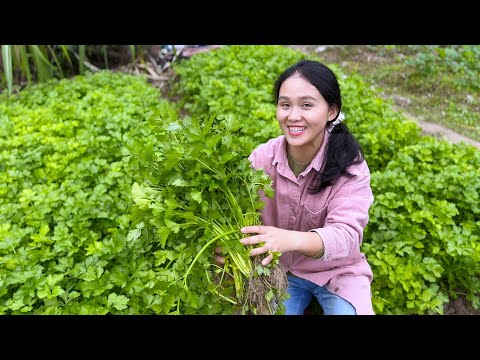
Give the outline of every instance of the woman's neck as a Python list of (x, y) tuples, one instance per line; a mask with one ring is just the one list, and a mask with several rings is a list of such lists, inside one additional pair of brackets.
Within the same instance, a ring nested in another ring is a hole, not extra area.
[(303, 164), (307, 164), (311, 162), (316, 155), (320, 149), (325, 138), (325, 134), (323, 132), (322, 136), (317, 136), (314, 140), (309, 141), (305, 144), (298, 146), (291, 146), (287, 141), (287, 151), (290, 156), (298, 163)]
[(301, 165), (308, 165), (311, 161), (311, 159), (309, 160), (304, 161), (305, 157), (303, 156), (301, 156), (302, 161), (298, 159), (296, 155), (294, 155), (294, 152), (293, 152), (291, 147), (287, 146), (287, 154), (290, 160), (291, 158), (296, 164)]
[(288, 154), (296, 163), (301, 164), (309, 164), (313, 159), (317, 153), (320, 147), (317, 149), (313, 149), (309, 151), (311, 149), (305, 149), (304, 147), (298, 148), (300, 147), (294, 147), (287, 144), (287, 152)]
[(288, 165), (296, 177), (298, 177), (309, 165), (309, 163), (301, 163), (295, 160), (289, 152), (287, 150), (287, 155)]

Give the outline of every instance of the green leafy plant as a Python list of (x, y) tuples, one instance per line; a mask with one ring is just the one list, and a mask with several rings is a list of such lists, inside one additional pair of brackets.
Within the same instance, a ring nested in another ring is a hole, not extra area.
[(445, 303), (451, 298), (457, 298), (459, 294), (465, 295), (475, 308), (479, 307), (480, 283), (478, 279), (480, 275), (480, 208), (479, 204), (480, 178), (478, 171), (480, 167), (480, 153), (474, 147), (463, 144), (452, 144), (432, 138), (425, 138), (416, 144), (405, 148), (393, 158), (384, 171), (372, 173), (372, 183), (375, 199), (370, 215), (370, 221), (365, 230), (364, 251), (372, 266), (375, 279), (372, 286), (374, 307), (381, 313), (410, 314), (442, 314)]
[[(144, 142), (155, 141), (145, 121), (159, 108), (158, 91), (140, 77), (118, 73), (99, 72), (77, 77), (73, 80), (53, 80), (24, 89), (20, 94), (3, 98), (0, 107), (0, 314), (84, 314), (144, 312), (149, 307), (135, 297), (150, 280), (145, 264), (148, 257), (143, 255), (148, 246), (142, 244), (142, 249), (137, 249), (135, 241), (126, 241), (130, 227), (129, 212), (132, 202), (130, 190), (136, 174), (130, 163), (131, 157), (129, 149), (137, 138)], [(112, 297), (128, 297), (126, 309)]]
[(381, 98), (376, 94), (381, 90), (373, 88), (358, 74), (347, 76), (334, 65), (330, 65), (337, 74), (342, 92), (342, 100), (343, 108), (346, 118), (345, 122), (362, 146), (369, 166), (372, 171), (384, 169), (395, 155), (406, 146), (417, 143), (421, 136), (421, 129), (417, 123), (408, 119), (400, 113), (394, 110), (392, 102)]
[[(250, 248), (241, 244), (241, 227), (260, 223), (260, 210), (264, 207), (259, 192), (272, 197), (271, 180), (262, 170), (253, 170), (248, 160), (249, 151), (238, 139), (239, 123), (230, 116), (212, 116), (205, 118), (186, 117), (182, 120), (165, 116), (157, 116), (153, 124), (158, 141), (149, 151), (139, 147), (139, 163), (148, 170), (150, 176), (143, 184), (134, 184), (132, 191), (137, 210), (134, 222), (139, 228), (135, 236), (151, 236), (158, 247), (157, 254), (169, 254), (170, 261), (165, 267), (179, 270), (167, 287), (169, 292), (176, 287), (181, 295), (176, 297), (177, 314), (188, 313), (193, 306), (197, 312), (212, 311), (197, 306), (197, 302), (192, 304), (191, 296), (210, 292), (223, 306), (219, 313), (264, 314), (280, 313), (283, 308), (281, 302), (286, 295), (286, 274), (278, 265), (279, 254), (275, 254), (274, 261), (269, 267), (262, 267), (259, 258), (252, 259), (249, 255)], [(216, 246), (221, 246), (227, 262), (221, 267), (214, 263), (213, 250)]]

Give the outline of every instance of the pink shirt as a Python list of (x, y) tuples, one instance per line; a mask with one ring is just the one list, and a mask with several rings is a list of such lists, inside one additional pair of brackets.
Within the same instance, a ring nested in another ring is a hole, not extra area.
[(360, 250), (364, 228), (369, 220), (368, 211), (374, 200), (370, 185), (370, 171), (365, 161), (358, 165), (352, 165), (348, 171), (358, 176), (350, 179), (344, 176), (338, 179), (333, 186), (329, 186), (316, 194), (310, 194), (307, 190), (316, 170), (319, 171), (325, 155), (325, 146), (330, 134), (325, 130), (325, 137), (320, 150), (306, 169), (297, 178), (289, 168), (286, 153), (286, 140), (284, 135), (272, 139), (256, 148), (251, 154), (249, 159), (255, 169), (264, 169), (273, 181), (274, 199), (264, 198), (265, 206), (262, 212), (262, 224), (292, 230), (317, 232), (324, 241), (324, 254), (322, 259), (314, 259), (295, 252), (284, 252), (279, 259), (286, 271), (322, 286), (326, 285), (327, 289), (349, 301), (356, 308), (357, 314), (374, 314), (371, 302), (371, 283), (373, 275), (365, 256)]

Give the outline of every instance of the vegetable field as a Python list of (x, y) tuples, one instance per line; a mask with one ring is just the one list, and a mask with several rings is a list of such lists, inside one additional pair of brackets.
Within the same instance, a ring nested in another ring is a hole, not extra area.
[[(263, 196), (273, 196), (270, 180), (263, 172), (251, 170), (247, 158), (254, 146), (279, 133), (272, 96), (273, 79), (288, 65), (309, 55), (280, 45), (231, 45), (174, 62), (167, 95), (141, 77), (107, 70), (29, 86), (16, 95), (0, 97), (0, 314), (282, 314), (282, 300), (286, 296), (284, 274), (278, 266), (278, 253), (271, 266), (262, 267), (240, 242), (242, 225), (259, 224)], [(480, 306), (480, 151), (472, 146), (423, 136), (418, 125), (397, 111), (392, 102), (381, 97), (359, 73), (347, 73), (337, 64), (329, 64), (340, 80), (346, 124), (359, 139), (372, 173), (372, 187), (375, 198), (362, 246), (374, 273), (372, 285), (374, 311), (378, 314), (443, 314), (446, 305), (462, 296), (477, 310)], [(223, 268), (213, 263), (213, 247), (222, 246), (227, 262)]]

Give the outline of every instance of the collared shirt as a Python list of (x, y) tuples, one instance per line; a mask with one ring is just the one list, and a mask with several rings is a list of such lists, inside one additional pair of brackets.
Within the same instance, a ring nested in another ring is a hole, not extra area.
[(315, 194), (308, 193), (308, 188), (316, 172), (320, 171), (325, 155), (325, 148), (330, 134), (325, 132), (324, 139), (319, 151), (309, 165), (297, 178), (289, 168), (286, 152), (287, 143), (284, 135), (272, 139), (256, 148), (251, 154), (249, 159), (254, 169), (263, 169), (273, 181), (274, 198), (263, 198), (265, 206), (262, 212), (262, 221), (263, 225), (298, 231), (316, 231), (324, 242), (324, 256), (320, 259), (314, 259), (295, 252), (286, 252), (281, 255), (280, 262), (286, 270), (294, 275), (311, 281), (346, 299), (356, 308), (357, 314), (373, 314), (370, 286), (373, 276), (370, 266), (360, 248), (363, 236), (363, 230), (368, 222), (368, 212), (373, 200), (373, 194), (370, 185), (370, 172), (366, 162), (350, 166), (348, 171), (356, 176), (352, 178), (342, 176), (332, 185)]

